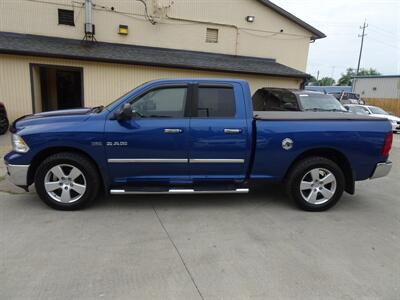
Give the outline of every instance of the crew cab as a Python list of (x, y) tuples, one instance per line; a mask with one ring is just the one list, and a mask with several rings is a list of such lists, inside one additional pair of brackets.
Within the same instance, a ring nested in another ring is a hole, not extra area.
[(114, 195), (218, 193), (247, 193), (252, 186), (272, 182), (284, 183), (288, 194), (303, 210), (320, 211), (332, 207), (341, 197), (343, 192), (354, 193), (355, 181), (377, 178), (389, 174), (392, 164), (388, 159), (392, 141), (391, 125), (387, 120), (341, 112), (253, 111), (252, 99), (248, 82), (241, 80), (215, 79), (174, 79), (152, 81), (144, 84), (126, 94), (107, 106), (39, 113), (18, 118), (11, 126), (13, 150), (4, 157), (11, 181), (26, 189), (33, 183), (41, 199), (51, 207), (63, 210), (78, 209), (92, 202), (100, 191), (104, 190)]

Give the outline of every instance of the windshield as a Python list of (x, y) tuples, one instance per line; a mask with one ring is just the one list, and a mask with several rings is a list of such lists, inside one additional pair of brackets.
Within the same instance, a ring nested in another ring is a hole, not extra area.
[(382, 109), (378, 107), (369, 107), (370, 111), (374, 114), (390, 115), (387, 112)]
[(360, 106), (347, 106), (347, 107), (350, 113), (351, 112), (356, 114), (365, 115), (369, 115), (370, 113), (367, 108)]
[(307, 110), (328, 111), (343, 111), (343, 112), (347, 111), (343, 106), (336, 98), (331, 95), (323, 94), (299, 94), (298, 97), (303, 110)]

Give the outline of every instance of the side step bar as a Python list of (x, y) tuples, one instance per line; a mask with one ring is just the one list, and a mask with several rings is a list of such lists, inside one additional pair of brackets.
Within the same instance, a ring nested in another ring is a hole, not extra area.
[(133, 190), (115, 189), (110, 190), (111, 195), (125, 195), (146, 194), (229, 194), (236, 193), (234, 194), (240, 193), (244, 194), (249, 192), (249, 188), (238, 188), (240, 189), (228, 190), (205, 190), (183, 189), (170, 189), (167, 191), (144, 191), (146, 190), (137, 191)]

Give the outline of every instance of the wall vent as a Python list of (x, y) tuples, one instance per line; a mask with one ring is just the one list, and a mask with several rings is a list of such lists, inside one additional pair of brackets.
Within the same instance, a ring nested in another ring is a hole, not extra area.
[(218, 29), (212, 28), (207, 28), (206, 33), (206, 42), (209, 43), (218, 43), (218, 33), (219, 33)]
[(58, 24), (73, 26), (75, 26), (74, 21), (74, 11), (72, 10), (58, 9)]

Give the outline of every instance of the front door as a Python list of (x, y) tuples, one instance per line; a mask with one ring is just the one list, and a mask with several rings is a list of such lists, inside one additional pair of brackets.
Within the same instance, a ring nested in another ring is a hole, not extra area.
[(185, 183), (189, 180), (188, 159), (189, 125), (186, 109), (188, 100), (188, 87), (184, 86), (165, 86), (153, 89), (129, 101), (136, 116), (129, 120), (108, 120), (105, 129), (106, 135), (105, 139), (109, 170), (115, 186), (130, 186), (148, 184), (160, 185), (164, 184), (171, 185)]
[(194, 88), (194, 93), (192, 109), (192, 117), (190, 123), (190, 167), (191, 177), (194, 183), (210, 182), (220, 183), (224, 182), (231, 183), (244, 180), (249, 162), (250, 143), (245, 112), (245, 105), (242, 91), (240, 85), (208, 85), (202, 84)]

